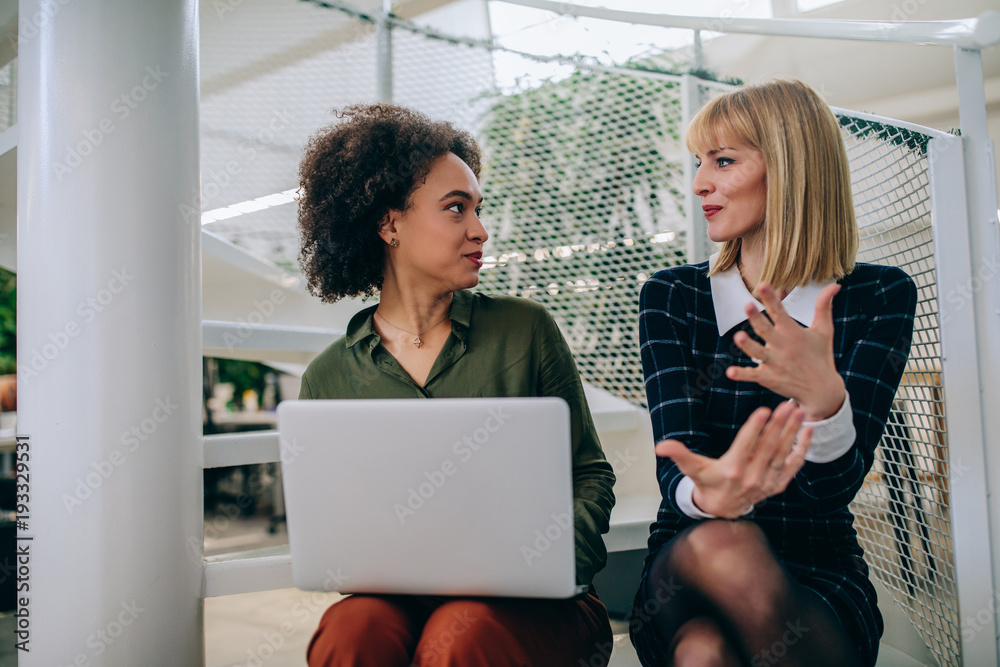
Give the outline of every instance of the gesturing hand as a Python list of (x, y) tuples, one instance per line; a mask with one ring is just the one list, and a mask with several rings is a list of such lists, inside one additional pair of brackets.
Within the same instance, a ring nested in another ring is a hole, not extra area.
[(840, 289), (839, 283), (824, 287), (817, 299), (812, 327), (802, 327), (785, 310), (777, 294), (768, 283), (761, 283), (758, 290), (768, 315), (757, 310), (753, 304), (747, 304), (746, 313), (754, 331), (764, 342), (764, 346), (755, 341), (745, 332), (737, 332), (734, 337), (735, 344), (748, 355), (760, 361), (756, 367), (729, 366), (726, 375), (733, 380), (756, 383), (782, 396), (793, 398), (806, 412), (806, 421), (817, 421), (828, 418), (837, 412), (843, 403), (846, 393), (844, 381), (837, 371), (833, 355), (833, 342), (832, 301)]
[(804, 416), (804, 411), (786, 401), (773, 411), (766, 408), (758, 408), (741, 428), (729, 449), (718, 459), (700, 455), (689, 450), (682, 442), (670, 439), (659, 442), (654, 449), (658, 456), (671, 458), (685, 475), (692, 479), (695, 485), (693, 500), (702, 511), (724, 518), (737, 518), (745, 514), (752, 505), (784, 491), (790, 481), (801, 468), (811, 440), (812, 430), (808, 427), (802, 430), (797, 447), (795, 441)]

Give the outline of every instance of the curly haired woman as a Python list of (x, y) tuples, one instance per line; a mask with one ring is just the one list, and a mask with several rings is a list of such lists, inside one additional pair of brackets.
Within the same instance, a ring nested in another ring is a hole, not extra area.
[[(341, 121), (313, 137), (300, 167), (301, 195), (299, 220), (302, 242), (300, 262), (312, 293), (330, 303), (346, 296), (379, 294), (379, 304), (360, 310), (349, 323), (346, 333), (312, 361), (303, 377), (300, 398), (423, 398), (485, 396), (559, 396), (570, 405), (577, 580), (586, 586), (607, 561), (601, 534), (608, 530), (614, 476), (600, 446), (571, 352), (550, 315), (530, 300), (468, 292), (478, 283), (487, 232), (478, 218), (482, 197), (479, 185), (480, 151), (470, 134), (394, 105), (357, 105), (343, 111)], [(534, 665), (578, 667), (608, 653), (612, 637), (606, 610), (591, 587), (589, 593), (567, 600), (381, 595), (352, 595), (327, 609), (306, 654), (310, 666), (432, 666), (492, 667)]]

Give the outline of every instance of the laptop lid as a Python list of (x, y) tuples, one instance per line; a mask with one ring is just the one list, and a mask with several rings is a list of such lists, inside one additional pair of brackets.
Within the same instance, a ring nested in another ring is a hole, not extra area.
[(561, 398), (384, 399), (283, 401), (277, 408), (278, 424), (283, 450), (282, 470), (294, 583), (302, 589), (348, 592), (565, 598), (586, 590), (576, 585), (569, 407)]

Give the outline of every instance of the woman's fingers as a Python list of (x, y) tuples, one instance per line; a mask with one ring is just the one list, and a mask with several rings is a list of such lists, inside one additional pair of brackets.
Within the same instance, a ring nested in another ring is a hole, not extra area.
[(774, 460), (777, 464), (781, 464), (791, 453), (796, 444), (796, 440), (804, 420), (805, 411), (798, 408), (792, 400), (785, 403), (791, 407), (789, 418), (785, 424), (780, 436), (780, 442)]
[(813, 322), (811, 328), (819, 332), (832, 338), (833, 331), (832, 310), (832, 303), (834, 298), (841, 288), (840, 284), (834, 283), (823, 288), (818, 296), (816, 301)]
[(748, 320), (757, 335), (766, 341), (774, 326), (772, 322), (767, 315), (763, 311), (759, 311), (753, 303), (749, 303), (745, 305), (745, 311)]
[(731, 456), (736, 458), (740, 464), (745, 464), (755, 452), (760, 435), (771, 416), (771, 410), (765, 407), (761, 407), (754, 411), (740, 429), (725, 456)]
[(764, 305), (768, 315), (775, 326), (779, 326), (779, 321), (789, 319), (790, 317), (785, 310), (777, 292), (772, 287), (768, 282), (761, 282), (758, 287), (758, 292), (760, 296), (760, 301)]
[(669, 458), (675, 462), (682, 473), (692, 479), (701, 495), (705, 511), (722, 516), (737, 516), (744, 512), (747, 502), (759, 502), (783, 491), (801, 468), (811, 439), (811, 429), (807, 428), (798, 433), (805, 413), (791, 401), (786, 401), (773, 410), (763, 407), (754, 411), (741, 428), (727, 452), (717, 459), (695, 453), (679, 440), (667, 439), (655, 444), (656, 456)]
[(800, 430), (798, 436), (798, 440), (789, 454), (784, 461), (784, 465), (776, 481), (776, 489), (775, 493), (783, 492), (791, 481), (803, 466), (805, 462), (805, 457), (808, 452), (811, 443), (812, 427), (807, 427)]
[(691, 451), (680, 441), (673, 439), (667, 439), (656, 444), (654, 450), (657, 456), (672, 459), (686, 476), (694, 478), (701, 469), (709, 462), (714, 460)]
[(758, 439), (757, 448), (750, 462), (748, 471), (752, 480), (758, 483), (773, 476), (774, 466), (782, 465), (789, 452), (794, 441), (795, 430), (791, 434), (791, 442), (788, 441), (789, 427), (797, 429), (796, 423), (801, 424), (801, 413), (797, 414), (795, 406), (786, 400), (774, 410), (771, 417), (762, 431)]
[(765, 347), (761, 344), (752, 339), (749, 335), (741, 331), (734, 334), (734, 343), (744, 352), (752, 358), (763, 359)]

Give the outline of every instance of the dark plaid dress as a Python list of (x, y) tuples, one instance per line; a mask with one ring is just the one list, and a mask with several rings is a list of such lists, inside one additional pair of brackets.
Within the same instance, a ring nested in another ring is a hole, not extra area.
[[(853, 272), (839, 281), (842, 287), (833, 300), (834, 358), (850, 395), (857, 440), (849, 452), (829, 463), (807, 462), (784, 492), (758, 505), (749, 518), (762, 529), (779, 558), (795, 579), (820, 595), (828, 603), (856, 645), (865, 665), (874, 665), (883, 628), (876, 597), (848, 507), (870, 470), (909, 352), (917, 296), (914, 282), (898, 268), (858, 264)], [(660, 271), (644, 284), (640, 297), (639, 333), (642, 366), (655, 441), (671, 438), (684, 442), (693, 452), (712, 457), (721, 457), (751, 413), (760, 406), (776, 407), (784, 398), (756, 384), (732, 381), (724, 375), (728, 365), (751, 366), (751, 359), (734, 344), (733, 337), (738, 329), (754, 334), (747, 320), (719, 336), (707, 262)], [(663, 498), (651, 533), (630, 634), (643, 666), (670, 664), (668, 657), (650, 622), (636, 622), (644, 602), (648, 569), (656, 554), (678, 533), (698, 521), (685, 515), (676, 504), (676, 489), (683, 475), (671, 459), (657, 459), (657, 476)]]

